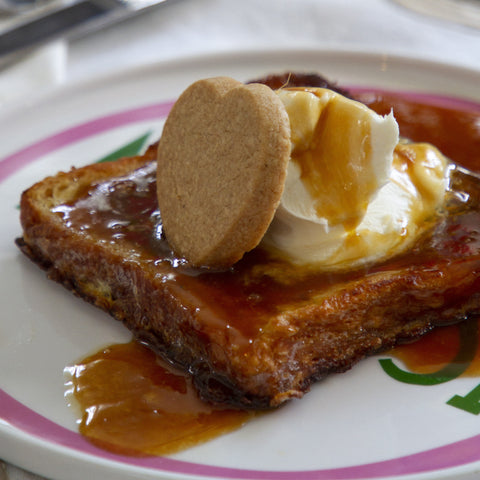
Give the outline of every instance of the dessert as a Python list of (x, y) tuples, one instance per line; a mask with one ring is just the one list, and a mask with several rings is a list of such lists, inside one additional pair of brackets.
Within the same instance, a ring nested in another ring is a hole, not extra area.
[[(331, 373), (344, 371), (366, 356), (389, 348), (399, 342), (416, 338), (438, 325), (456, 322), (479, 312), (479, 240), (476, 227), (480, 220), (478, 180), (451, 165), (448, 171), (450, 180), (441, 211), (436, 212), (407, 248), (386, 257), (345, 269), (311, 268), (311, 263), (299, 264), (261, 243), (230, 267), (221, 270), (195, 266), (175, 254), (162, 234), (161, 215), (157, 205), (157, 148), (154, 144), (144, 155), (86, 167), (45, 179), (24, 192), (21, 203), (23, 238), (16, 241), (27, 255), (46, 269), (51, 277), (120, 320), (142, 341), (163, 357), (192, 374), (197, 390), (205, 400), (247, 408), (270, 408), (304, 394), (312, 383)], [(440, 183), (446, 185), (445, 168), (441, 168)]]
[(387, 258), (408, 248), (435, 217), (443, 204), (449, 179), (449, 161), (432, 145), (399, 141), (398, 127), (392, 112), (382, 117), (361, 103), (326, 88), (281, 88), (275, 91), (258, 83), (246, 85), (229, 78), (219, 77), (195, 82), (180, 96), (168, 117), (158, 148), (157, 193), (164, 234), (177, 255), (197, 266), (229, 267), (261, 242), (298, 264), (308, 264), (317, 269), (344, 269)]

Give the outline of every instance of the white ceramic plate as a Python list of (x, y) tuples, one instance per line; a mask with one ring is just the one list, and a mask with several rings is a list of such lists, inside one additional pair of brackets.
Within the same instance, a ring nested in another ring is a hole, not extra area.
[[(402, 384), (384, 373), (375, 357), (362, 362), (348, 373), (333, 376), (315, 386), (305, 398), (271, 414), (255, 419), (240, 430), (172, 457), (134, 458), (117, 456), (93, 447), (78, 434), (74, 415), (64, 400), (63, 367), (109, 343), (127, 341), (130, 337), (124, 328), (105, 314), (78, 299), (53, 282), (18, 252), (13, 242), (20, 233), (17, 207), (21, 191), (46, 175), (92, 162), (148, 131), (153, 139), (158, 136), (172, 100), (194, 79), (216, 75), (228, 75), (243, 80), (286, 70), (317, 71), (342, 84), (429, 93), (433, 99), (478, 109), (480, 100), (479, 72), (412, 59), (348, 52), (289, 51), (230, 54), (161, 64), (61, 90), (0, 116), (0, 216), (1, 220), (0, 241), (0, 456), (11, 462), (54, 479), (217, 479), (267, 479), (284, 480), (386, 478), (466, 478), (480, 467), (480, 418), (445, 403), (455, 394), (466, 395), (480, 382), (479, 378), (462, 378), (440, 385), (426, 387)], [(448, 100), (442, 96), (454, 94), (462, 99)]]

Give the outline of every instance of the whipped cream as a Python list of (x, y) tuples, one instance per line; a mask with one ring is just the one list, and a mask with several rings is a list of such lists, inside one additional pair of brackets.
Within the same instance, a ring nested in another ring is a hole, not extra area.
[(315, 264), (327, 269), (344, 268), (380, 260), (399, 253), (410, 245), (426, 227), (427, 223), (442, 205), (448, 185), (449, 163), (433, 145), (399, 142), (399, 129), (393, 113), (381, 117), (363, 104), (344, 97), (330, 90), (315, 88), (281, 89), (277, 92), (290, 118), (292, 149), (283, 195), (274, 219), (262, 242), (298, 264)]

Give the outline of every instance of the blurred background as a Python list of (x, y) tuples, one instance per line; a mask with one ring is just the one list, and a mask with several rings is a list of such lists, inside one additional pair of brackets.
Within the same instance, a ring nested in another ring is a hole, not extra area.
[[(107, 25), (96, 31), (76, 30), (67, 40), (61, 39), (12, 57), (0, 59), (0, 104), (13, 101), (29, 91), (77, 81), (141, 65), (183, 57), (226, 51), (299, 48), (355, 50), (410, 56), (451, 63), (480, 70), (480, 9), (478, 0), (367, 0), (361, 1), (339, 0), (167, 0), (160, 5), (119, 23)], [(0, 31), (7, 31), (17, 24), (32, 16), (27, 7), (32, 0), (0, 0)], [(11, 37), (0, 37), (0, 53), (8, 50)], [(53, 6), (46, 0), (37, 0), (37, 13)], [(10, 14), (18, 2), (24, 2), (21, 16)], [(141, 0), (129, 0), (134, 4)], [(91, 0), (100, 4), (102, 0)]]

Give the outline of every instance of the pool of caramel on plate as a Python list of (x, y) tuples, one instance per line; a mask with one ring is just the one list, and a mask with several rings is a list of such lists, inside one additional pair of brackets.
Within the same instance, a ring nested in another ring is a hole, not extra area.
[[(256, 249), (228, 271), (218, 272), (192, 268), (171, 253), (161, 234), (160, 216), (156, 206), (155, 170), (151, 169), (148, 182), (143, 182), (140, 189), (134, 177), (109, 184), (111, 209), (107, 211), (76, 207), (64, 218), (75, 228), (95, 228), (95, 234), (108, 241), (132, 243), (145, 260), (153, 262), (167, 281), (175, 282), (207, 299), (213, 322), (223, 321), (233, 333), (235, 341), (240, 345), (261, 333), (264, 317), (281, 305), (308, 300), (311, 289), (318, 291), (334, 282), (346, 281), (379, 271), (409, 265), (426, 265), (441, 261), (455, 261), (455, 257), (480, 250), (480, 235), (473, 226), (480, 225), (480, 214), (474, 211), (440, 220), (432, 235), (427, 236), (409, 253), (373, 267), (353, 272), (320, 274), (288, 265), (280, 260), (273, 260), (266, 251)], [(122, 345), (113, 345), (79, 362), (71, 371), (75, 398), (83, 412), (80, 431), (95, 444), (114, 452), (131, 455), (165, 454), (189, 447), (239, 427), (252, 415), (244, 412), (213, 408), (198, 399), (188, 377), (164, 364), (145, 347), (135, 342)], [(480, 116), (478, 112), (456, 110), (414, 102), (395, 94), (370, 94), (362, 94), (362, 100), (380, 113), (387, 113), (393, 107), (402, 135), (416, 141), (425, 141), (436, 145), (455, 162), (480, 172)], [(458, 329), (453, 325), (436, 331), (413, 344), (399, 347), (391, 353), (402, 358), (410, 369), (426, 372), (452, 360), (458, 348)], [(474, 364), (466, 373), (477, 374), (480, 369), (480, 360), (475, 357)]]
[(66, 377), (69, 394), (76, 410), (80, 407), (80, 422), (79, 431), (94, 444), (101, 448), (123, 455), (138, 456), (169, 454), (209, 440), (239, 427), (256, 413), (212, 406), (199, 399), (189, 376), (160, 361), (150, 349), (135, 341), (124, 344), (117, 344), (107, 347), (66, 369)]

